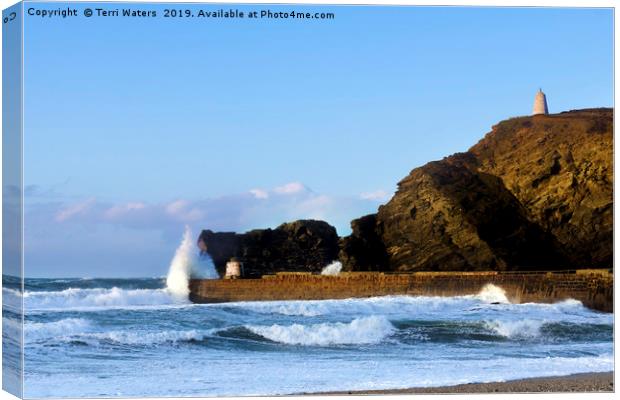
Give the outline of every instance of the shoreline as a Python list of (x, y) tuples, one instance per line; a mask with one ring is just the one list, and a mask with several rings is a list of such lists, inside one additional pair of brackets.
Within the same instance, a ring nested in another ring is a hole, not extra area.
[(416, 387), (400, 389), (361, 390), (302, 393), (302, 395), (380, 395), (415, 394), (444, 394), (503, 393), (558, 393), (575, 392), (598, 393), (614, 393), (614, 371), (608, 372), (582, 373), (560, 376), (540, 377), (519, 379), (502, 382), (474, 383), (435, 387)]

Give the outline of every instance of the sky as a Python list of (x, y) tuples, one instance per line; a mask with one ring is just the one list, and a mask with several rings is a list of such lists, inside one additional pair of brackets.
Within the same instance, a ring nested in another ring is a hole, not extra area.
[[(390, 198), (400, 181), (414, 168), (472, 146), (503, 119), (530, 114), (534, 96), (540, 86), (546, 93), (550, 112), (613, 106), (613, 13), (608, 9), (497, 8), (345, 6), (232, 6), (245, 12), (254, 10), (334, 12), (334, 20), (162, 18), (165, 5), (133, 7), (157, 12), (157, 18), (82, 17), (84, 8), (102, 8), (102, 4), (75, 3), (79, 18), (24, 17), (24, 108), (25, 276), (35, 277), (132, 277), (165, 275), (186, 224), (197, 238), (201, 229), (243, 232), (301, 218), (323, 219), (334, 225), (342, 236), (350, 233), (349, 220), (373, 212)], [(223, 5), (187, 5), (194, 12), (231, 8)], [(39, 9), (63, 9), (63, 4), (29, 3)]]

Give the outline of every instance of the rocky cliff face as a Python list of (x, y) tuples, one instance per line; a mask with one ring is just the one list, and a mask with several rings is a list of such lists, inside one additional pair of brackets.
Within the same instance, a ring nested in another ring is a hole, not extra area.
[(553, 115), (514, 119), (500, 123), (482, 140), (470, 149), (478, 161), (477, 170), (500, 177), (505, 186), (518, 200), (528, 212), (529, 219), (555, 238), (562, 252), (571, 266), (592, 266), (611, 267), (613, 251), (613, 109), (596, 109), (569, 112)]
[(613, 109), (590, 109), (555, 114), (515, 118), (499, 123), (484, 138), (465, 153), (458, 153), (415, 169), (399, 183), (395, 196), (376, 213), (351, 221), (352, 234), (339, 240), (333, 227), (322, 221), (300, 221), (282, 225), (274, 230), (256, 230), (245, 234), (202, 232), (199, 243), (213, 258), (220, 273), (231, 256), (238, 256), (245, 264), (247, 277), (282, 271), (317, 271), (338, 257), (346, 270), (369, 271), (435, 271), (568, 269), (594, 267), (613, 267)]
[(515, 267), (539, 269), (565, 264), (555, 249), (552, 238), (527, 218), (527, 212), (518, 201), (505, 187), (498, 177), (477, 171), (472, 166), (475, 161), (470, 153), (455, 155), (438, 162), (433, 162), (415, 170), (399, 184), (399, 191), (386, 206), (381, 207), (377, 216), (378, 230), (389, 257), (388, 268), (402, 271), (417, 270), (504, 270)]
[(343, 246), (340, 256), (348, 269), (370, 269), (359, 258), (370, 260), (372, 256), (387, 257), (386, 261), (378, 262), (376, 268), (396, 271), (435, 270), (457, 270), (556, 269), (612, 266), (613, 205), (612, 147), (613, 143), (613, 112), (609, 109), (575, 111), (558, 114), (516, 118), (502, 122), (466, 153), (460, 153), (415, 169), (399, 183), (396, 195), (373, 216), (363, 218), (374, 219), (374, 229), (366, 227), (363, 234), (356, 233), (355, 227), (361, 220), (353, 221), (354, 233), (342, 243), (369, 241), (383, 246), (368, 257), (368, 247)]
[(307, 220), (302, 220), (289, 223), (285, 223), (274, 229), (265, 229), (253, 230), (243, 234), (224, 232), (215, 233), (209, 230), (202, 231), (198, 241), (199, 247), (211, 256), (218, 272), (223, 275), (226, 263), (232, 257), (237, 257), (244, 265), (244, 277), (260, 277), (261, 275), (283, 271), (318, 272), (324, 267), (338, 258), (339, 240), (335, 228), (323, 221)]

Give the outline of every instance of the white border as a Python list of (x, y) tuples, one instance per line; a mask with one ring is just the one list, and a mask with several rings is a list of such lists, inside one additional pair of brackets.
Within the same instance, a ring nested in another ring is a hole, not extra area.
[[(473, 0), (416, 1), (408, 0), (395, 1), (345, 0), (334, 1), (326, 0), (270, 0), (266, 1), (252, 0), (247, 0), (236, 2), (229, 2), (210, 0), (195, 2), (182, 1), (178, 0), (158, 1), (136, 0), (135, 3), (196, 3), (219, 4), (292, 4), (331, 5), (366, 5), (385, 6), (394, 5), (409, 6), (413, 5), (426, 6), (463, 6), (504, 7), (579, 7), (592, 8), (597, 7), (614, 8), (614, 26), (615, 28), (615, 11), (616, 1), (610, 0), (594, 0), (590, 1), (568, 0), (505, 0), (501, 2), (490, 0)], [(581, 393), (537, 394), (509, 394), (495, 395), (491, 394), (443, 395), (411, 395), (371, 396), (372, 400), (406, 399), (404, 398), (425, 400), (434, 399), (459, 399), (464, 398), (478, 400), (501, 399), (517, 399), (517, 396), (524, 396), (530, 399), (541, 397), (551, 400), (576, 400), (585, 398), (596, 399), (612, 399), (615, 394), (597, 393), (587, 394)], [(352, 399), (352, 396), (298, 396), (285, 398), (292, 399), (307, 400), (311, 398), (337, 400)], [(616, 87), (615, 74), (617, 66), (615, 55), (615, 46), (619, 34), (614, 30), (614, 106), (616, 102)], [(2, 10), (17, 3), (17, 1), (7, 0), (0, 0)], [(619, 355), (616, 349), (615, 323), (616, 319), (614, 315), (614, 337), (615, 365), (618, 365)], [(227, 397), (232, 400), (265, 399), (270, 397)], [(617, 213), (614, 204), (614, 227), (619, 226), (620, 218)], [(14, 399), (15, 397), (1, 390), (0, 399)], [(23, 74), (22, 77), (22, 130), (24, 126), (23, 115)], [(614, 254), (620, 249), (615, 240), (615, 230), (614, 233)], [(620, 157), (614, 153), (614, 166), (618, 163)], [(618, 305), (618, 296), (615, 296), (615, 310), (619, 310)], [(128, 1), (113, 0), (108, 2), (123, 3), (128, 3)], [(27, 0), (24, 2), (47, 2), (36, 0)], [(79, 0), (74, 2), (78, 3), (82, 2), (87, 3), (90, 1)], [(614, 194), (618, 187), (614, 181)], [(22, 46), (23, 38), (24, 20), (22, 26)], [(614, 128), (617, 121), (614, 112)], [(2, 217), (0, 213), (0, 237)], [(23, 189), (23, 166), (22, 168), (22, 191)], [(0, 50), (0, 64), (2, 60), (2, 54)], [(0, 197), (2, 193), (2, 188), (0, 184)], [(24, 272), (22, 259), (22, 277)], [(613, 293), (617, 293), (615, 284)], [(22, 230), (22, 246), (23, 244), (23, 228)], [(148, 400), (158, 398), (142, 398)], [(0, 92), (3, 87), (0, 82)], [(24, 388), (22, 379), (22, 394)], [(614, 144), (616, 138), (614, 130)], [(22, 150), (23, 148), (23, 134), (22, 136)], [(2, 103), (0, 95), (0, 108)], [(0, 162), (0, 175), (2, 166)], [(0, 125), (2, 120), (0, 115)], [(22, 164), (24, 159), (22, 154)]]

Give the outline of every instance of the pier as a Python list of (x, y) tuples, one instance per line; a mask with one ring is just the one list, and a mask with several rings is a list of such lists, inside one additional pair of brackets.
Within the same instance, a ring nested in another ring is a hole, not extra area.
[(582, 269), (565, 271), (505, 272), (490, 271), (480, 272), (418, 272), (405, 274), (374, 272), (344, 272), (334, 276), (329, 276), (306, 273), (280, 273), (273, 275), (265, 275), (258, 279), (241, 279), (189, 280), (190, 300), (196, 303), (215, 303), (245, 301), (307, 300), (343, 299), (393, 295), (429, 296), (457, 296), (478, 294), (488, 283), (503, 288), (508, 299), (513, 303), (525, 303), (530, 302), (551, 303), (573, 298), (580, 301), (589, 308), (606, 312), (613, 312), (613, 272), (607, 269)]

